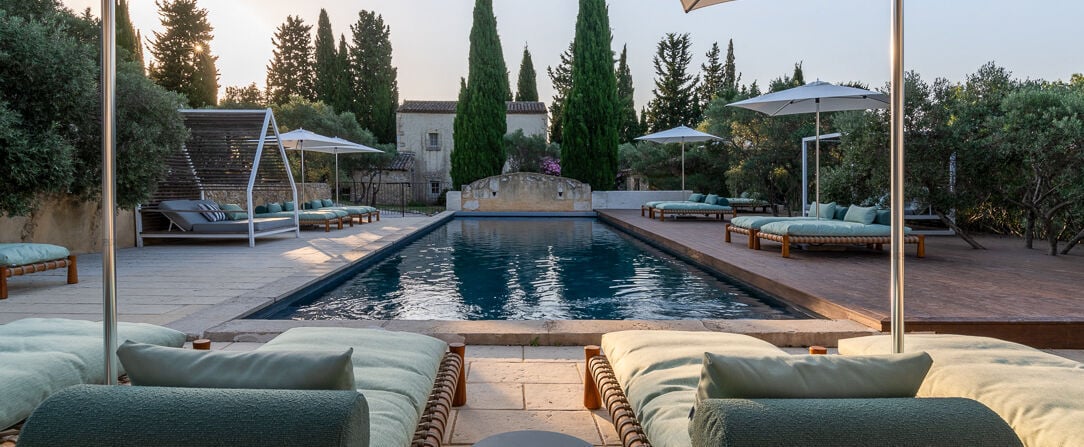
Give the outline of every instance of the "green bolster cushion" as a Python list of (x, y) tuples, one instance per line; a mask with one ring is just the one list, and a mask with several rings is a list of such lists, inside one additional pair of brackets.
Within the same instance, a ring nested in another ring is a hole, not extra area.
[(787, 446), (829, 446), (833, 447), (898, 446), (955, 446), (1018, 447), (1023, 446), (1012, 428), (995, 413), (979, 402), (962, 398), (882, 398), (876, 399), (716, 399), (702, 401), (696, 406), (689, 430), (692, 447)]
[(891, 225), (891, 211), (886, 209), (881, 210), (877, 210), (875, 219), (874, 223), (881, 225)]
[(874, 207), (870, 207), (851, 206), (847, 210), (842, 220), (849, 222), (853, 222), (868, 225), (874, 223), (877, 213), (877, 209)]
[(254, 212), (256, 214), (267, 214), (268, 212), (268, 207), (265, 205), (259, 205), (255, 207)]
[(19, 437), (19, 447), (65, 446), (70, 447), (111, 446), (115, 447), (220, 445), (238, 447), (285, 446), (369, 446), (369, 409), (365, 396), (355, 391), (261, 390), (77, 385), (56, 393), (38, 407), (25, 424)]
[(715, 204), (721, 206), (730, 206), (730, 200), (724, 197), (718, 197)]
[(713, 398), (879, 398), (914, 397), (933, 362), (926, 352), (885, 355), (854, 356), (824, 355), (779, 355), (758, 356), (724, 355), (706, 352), (696, 395), (698, 401)]
[(832, 217), (833, 220), (844, 220), (847, 214), (853, 206), (843, 206), (837, 205), (834, 211), (834, 215)]
[(163, 347), (127, 341), (117, 349), (117, 355), (124, 366), (133, 385), (212, 388), (336, 390), (355, 390), (355, 385), (351, 358), (353, 348), (342, 351), (304, 351), (250, 352), (207, 351)]

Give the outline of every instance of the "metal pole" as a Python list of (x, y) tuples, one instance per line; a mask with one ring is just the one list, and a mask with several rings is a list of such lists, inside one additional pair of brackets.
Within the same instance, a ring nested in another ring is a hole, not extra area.
[(819, 167), (820, 147), (819, 143), (820, 131), (820, 112), (819, 108), (820, 102), (820, 98), (816, 98), (815, 101), (816, 107), (815, 154), (816, 154), (815, 161), (815, 181), (816, 185), (815, 198), (817, 205), (818, 203), (817, 209), (816, 218), (820, 219), (819, 209), (820, 209), (821, 200), (819, 194)]
[(904, 37), (903, 0), (892, 0), (893, 4), (892, 16), (891, 55), (891, 122), (890, 129), (891, 151), (891, 312), (892, 353), (900, 353), (904, 352), (904, 307), (903, 206), (904, 132), (904, 74), (903, 49)]
[(684, 194), (685, 188), (685, 157), (684, 140), (682, 137), (681, 146), (681, 189)]
[(115, 88), (116, 84), (115, 15), (115, 0), (101, 0), (102, 32), (102, 58), (101, 63), (102, 79), (102, 148), (102, 217), (101, 230), (102, 234), (103, 316), (103, 339), (105, 363), (103, 383), (116, 385), (118, 373), (116, 353), (117, 339), (116, 255), (115, 224), (116, 199), (114, 190), (115, 154)]
[(336, 151), (335, 152), (335, 173), (334, 171), (335, 179), (335, 202), (336, 206), (342, 205), (339, 199), (339, 176), (338, 153), (338, 149), (336, 148), (332, 150)]
[[(304, 140), (299, 141), (299, 145), (301, 157), (301, 161), (300, 165), (301, 169), (301, 201), (304, 202), (306, 198), (306, 194), (307, 190), (305, 182), (305, 174), (304, 151), (303, 147), (304, 145)], [(300, 203), (295, 205), (300, 208), (301, 204)]]
[(807, 205), (809, 204), (808, 199), (808, 194), (807, 153), (807, 142), (804, 138), (802, 141), (802, 196), (801, 194), (802, 206), (801, 211), (803, 216), (808, 216)]

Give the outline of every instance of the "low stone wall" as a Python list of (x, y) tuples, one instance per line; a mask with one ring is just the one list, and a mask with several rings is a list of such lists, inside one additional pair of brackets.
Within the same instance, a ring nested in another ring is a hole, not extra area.
[(461, 196), (461, 210), (466, 211), (501, 212), (527, 212), (531, 211), (554, 212), (591, 211), (591, 186), (572, 179), (533, 173), (509, 173), (478, 180), (462, 187)]
[[(63, 246), (75, 254), (100, 252), (102, 243), (100, 202), (86, 202), (67, 196), (48, 196), (42, 198), (38, 207), (29, 216), (0, 217), (0, 242), (13, 242), (46, 243)], [(133, 247), (135, 243), (135, 232), (134, 215), (132, 211), (120, 210), (116, 218), (116, 243), (119, 248)]]
[(592, 197), (593, 209), (640, 209), (641, 205), (650, 201), (678, 201), (685, 200), (692, 192), (686, 191), (670, 190), (672, 191), (596, 191), (592, 192)]
[[(330, 186), (326, 183), (297, 183), (298, 201), (303, 202), (315, 199), (333, 198)], [(230, 203), (244, 206), (246, 199), (246, 192), (242, 189), (217, 190), (210, 189), (203, 191), (206, 199), (215, 201), (219, 203)], [(253, 192), (254, 207), (271, 202), (282, 202), (291, 200), (291, 193), (288, 188), (280, 190), (257, 190)]]

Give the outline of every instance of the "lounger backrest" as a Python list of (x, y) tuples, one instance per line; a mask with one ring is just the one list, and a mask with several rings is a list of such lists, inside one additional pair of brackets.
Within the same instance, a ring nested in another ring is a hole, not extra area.
[(184, 212), (166, 210), (195, 210), (199, 209), (199, 203), (210, 203), (213, 201), (205, 200), (167, 200), (159, 203), (159, 208), (163, 213), (171, 222), (179, 227), (184, 231), (191, 231), (194, 224), (210, 222), (202, 213), (196, 211)]

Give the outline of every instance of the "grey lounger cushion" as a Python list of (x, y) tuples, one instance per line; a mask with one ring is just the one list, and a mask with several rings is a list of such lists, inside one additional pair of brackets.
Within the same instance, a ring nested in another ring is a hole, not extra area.
[[(244, 234), (248, 232), (248, 219), (237, 221), (224, 221), (199, 223), (193, 224), (189, 231), (196, 233), (239, 233)], [(255, 218), (253, 221), (254, 231), (259, 232), (288, 227), (293, 225), (293, 218)]]
[(36, 410), (25, 425), (19, 439), (19, 447), (90, 446), (136, 447), (151, 446), (177, 447), (204, 446), (257, 447), (270, 446), (368, 446), (369, 410), (364, 396), (353, 391), (269, 390), (82, 385), (68, 388), (54, 395)]
[(840, 447), (891, 446), (954, 446), (1017, 447), (1022, 445), (1014, 432), (998, 415), (982, 404), (973, 400), (960, 398), (883, 398), (879, 399), (711, 399), (703, 401), (697, 406), (689, 428), (693, 447), (783, 446)]

